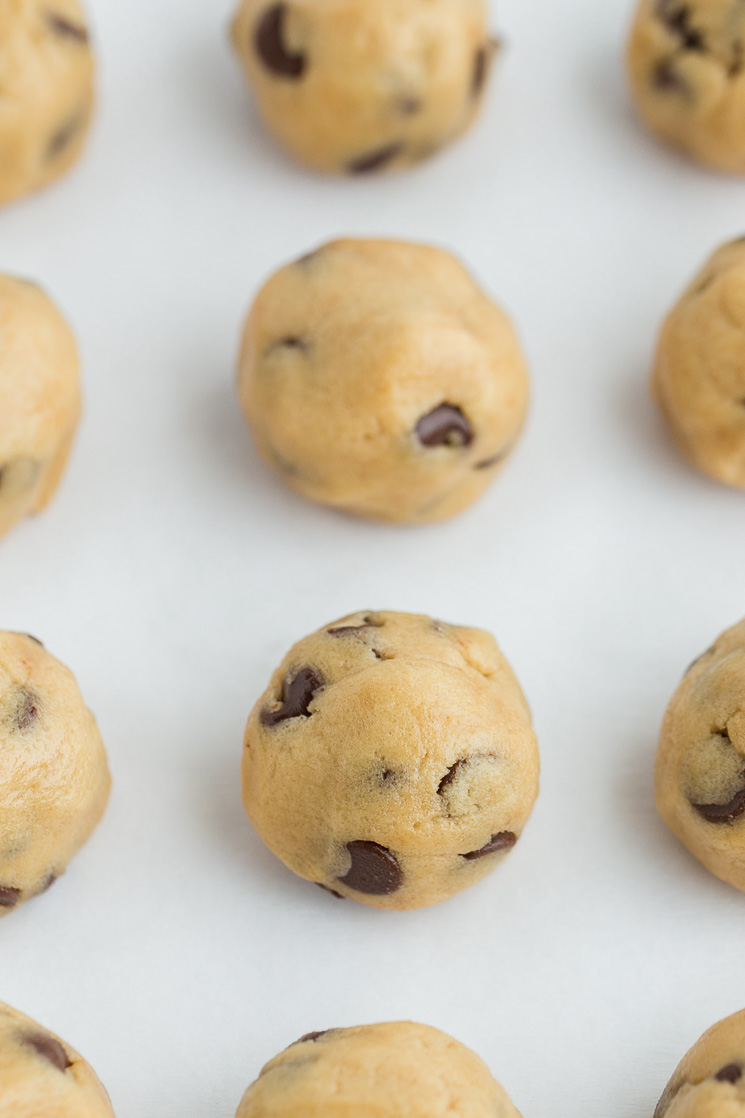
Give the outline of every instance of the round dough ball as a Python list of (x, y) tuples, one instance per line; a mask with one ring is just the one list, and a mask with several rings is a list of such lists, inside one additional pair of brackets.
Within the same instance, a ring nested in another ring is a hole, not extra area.
[(81, 154), (91, 120), (94, 97), (93, 81), (94, 65), (84, 13), (78, 0), (0, 0), (0, 198), (2, 204), (43, 187), (67, 171)]
[(246, 322), (239, 368), (239, 395), (260, 452), (294, 490), (311, 499), (351, 513), (386, 521), (420, 523), (446, 519), (472, 504), (487, 488), (518, 439), (527, 411), (529, 390), (527, 371), (513, 327), (504, 312), (485, 296), (459, 262), (442, 250), (390, 241), (344, 240), (331, 243), (274, 274), (259, 294)]
[(81, 409), (78, 354), (74, 338), (67, 324), (49, 298), (33, 283), (0, 275), (0, 536), (27, 515), (41, 511), (50, 501), (59, 483), (70, 452)]
[(235, 1118), (373, 1118), (402, 1116), (419, 1118), (521, 1118), (503, 1089), (493, 1078), (485, 1065), (472, 1051), (437, 1029), (408, 1022), (398, 1022), (312, 1033), (295, 1043), (267, 1064), (254, 1084), (246, 1091)]
[(358, 175), (404, 167), (423, 160), (464, 132), (474, 121), (482, 102), (497, 43), (487, 33), (487, 0), (327, 0), (242, 0), (232, 28), (234, 41), (247, 78), (258, 99), (260, 110), (269, 127), (296, 158), (321, 171)]
[(246, 811), (265, 844), (294, 872), (334, 893), (377, 907), (404, 911), (441, 902), (486, 877), (517, 843), (538, 793), (539, 754), (527, 704), (512, 670), (488, 632), (436, 623), (428, 617), (390, 612), (359, 612), (322, 629), (292, 647), (248, 720), (243, 758), (243, 794)]
[(655, 772), (655, 788), (658, 810), (668, 825), (689, 850), (716, 876), (745, 892), (745, 620), (719, 636), (715, 644), (691, 666), (671, 701), (663, 723)]
[(686, 1055), (674, 1073), (656, 1109), (654, 1118), (742, 1118), (745, 1114), (745, 1010), (721, 1021), (706, 1032)]
[(5, 632), (0, 633), (0, 801), (4, 805), (0, 822), (0, 916), (6, 915), (20, 904), (47, 890), (65, 870), (70, 860), (87, 841), (103, 814), (111, 787), (105, 751), (93, 715), (85, 706), (73, 674), (31, 636)]
[(0, 1118), (114, 1118), (108, 1095), (89, 1064), (71, 1047), (18, 1011), (0, 1003)]

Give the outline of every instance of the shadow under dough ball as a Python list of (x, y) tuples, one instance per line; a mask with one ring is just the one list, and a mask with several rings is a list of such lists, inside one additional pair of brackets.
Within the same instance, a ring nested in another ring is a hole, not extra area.
[(635, 17), (627, 52), (627, 63), (633, 95), (641, 117), (654, 133), (702, 163), (722, 171), (745, 174), (745, 5), (738, 0), (642, 0)]
[(292, 647), (249, 717), (243, 752), (243, 794), (246, 811), (264, 842), (292, 871), (334, 893), (375, 907), (402, 910), (425, 907), (447, 899), (486, 877), (518, 842), (538, 792), (539, 756), (528, 707), (516, 678), (490, 634), (433, 621), (429, 617), (389, 612), (360, 612), (319, 630)]
[(686, 1055), (674, 1073), (655, 1111), (654, 1118), (741, 1118), (745, 1113), (745, 1010), (722, 1020), (706, 1032)]
[(43, 187), (67, 171), (80, 155), (89, 128), (94, 102), (94, 62), (84, 13), (77, 0), (0, 0), (0, 193), (0, 205)]
[(389, 522), (420, 523), (443, 520), (465, 509), (487, 489), (517, 441), (526, 417), (529, 395), (528, 374), (514, 330), (507, 315), (484, 294), (459, 262), (446, 252), (426, 246), (379, 240), (342, 240), (331, 243), (277, 272), (260, 291), (246, 322), (239, 364), (239, 396), (260, 452), (294, 490), (311, 499), (347, 512)]
[(703, 472), (729, 485), (745, 488), (745, 238), (725, 245), (716, 251), (682, 296), (665, 321), (658, 344), (653, 377), (653, 390), (677, 445), (684, 456)]
[(721, 635), (712, 647), (690, 667), (672, 699), (663, 722), (655, 771), (655, 791), (658, 810), (670, 828), (691, 852), (716, 876), (745, 892), (745, 620)]
[(400, 168), (419, 162), (455, 139), (469, 127), (480, 109), (496, 46), (488, 33), (486, 0), (289, 0), (280, 4), (261, 0), (243, 0), (233, 23), (233, 40), (266, 124), (297, 159), (321, 171), (359, 175)]
[(408, 1022), (396, 1022), (310, 1033), (270, 1061), (246, 1093), (235, 1118), (378, 1118), (382, 1115), (421, 1118), (521, 1118), (509, 1098), (476, 1054), (440, 1030)]
[(18, 1011), (0, 1003), (0, 1118), (113, 1118), (113, 1111), (107, 1093), (88, 1063), (71, 1047)]
[(0, 821), (0, 917), (8, 914), (22, 903), (46, 891), (65, 870), (69, 862), (89, 838), (103, 815), (110, 791), (110, 778), (104, 748), (93, 715), (86, 707), (72, 673), (45, 650), (35, 637), (3, 631), (0, 635), (0, 802), (3, 806)]
[(74, 338), (67, 324), (49, 298), (33, 283), (0, 274), (0, 536), (24, 517), (42, 510), (50, 501), (59, 483), (70, 452), (81, 409), (78, 354)]

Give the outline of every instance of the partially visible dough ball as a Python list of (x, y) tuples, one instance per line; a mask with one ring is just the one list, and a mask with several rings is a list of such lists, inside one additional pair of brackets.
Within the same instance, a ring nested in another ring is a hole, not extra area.
[(496, 45), (488, 33), (486, 0), (289, 0), (280, 4), (267, 0), (242, 0), (233, 25), (234, 43), (265, 120), (287, 149), (301, 161), (325, 172), (364, 174), (413, 165), (455, 139), (471, 125), (481, 105)]
[(422, 616), (388, 612), (360, 612), (323, 628), (292, 647), (248, 719), (243, 760), (244, 808), (265, 843), (292, 871), (332, 892), (375, 907), (402, 910), (424, 907), (447, 899), (483, 879), (506, 857), (520, 838), (538, 792), (539, 758), (528, 706), (514, 674), (490, 633), (453, 626)]
[(84, 12), (78, 0), (0, 0), (0, 205), (46, 185), (67, 171), (78, 158), (83, 148), (92, 115), (94, 96), (94, 64)]
[(294, 490), (311, 499), (354, 514), (392, 522), (423, 523), (445, 519), (465, 509), (485, 491), (516, 444), (526, 416), (529, 394), (528, 374), (515, 332), (507, 315), (487, 297), (457, 260), (440, 249), (392, 241), (343, 239), (327, 245), (278, 271), (259, 292), (246, 324), (239, 367), (239, 395), (260, 452)]
[(745, 892), (745, 620), (724, 633), (689, 669), (671, 701), (663, 723), (655, 772), (655, 790), (658, 809), (666, 823), (691, 852), (716, 876)]
[(248, 1089), (238, 1109), (237, 1118), (405, 1118), (521, 1118), (502, 1087), (494, 1080), (486, 1066), (472, 1051), (437, 1029), (408, 1022), (397, 1022), (311, 1033), (267, 1063), (256, 1082)]
[(108, 1095), (91, 1067), (75, 1050), (19, 1011), (0, 1003), (0, 1118), (114, 1118)]
[(58, 485), (70, 452), (81, 409), (78, 352), (70, 328), (49, 298), (35, 284), (0, 274), (0, 536), (24, 517), (42, 510), (50, 501)]
[(86, 707), (72, 672), (48, 653), (34, 637), (3, 631), (0, 635), (0, 880), (0, 916), (6, 915), (22, 903), (46, 891), (65, 870), (69, 862), (89, 838), (103, 814), (111, 787), (106, 755), (94, 717)]
[(706, 1032), (686, 1055), (674, 1073), (656, 1109), (654, 1118), (745, 1118), (745, 1011), (741, 1011), (721, 1021)]

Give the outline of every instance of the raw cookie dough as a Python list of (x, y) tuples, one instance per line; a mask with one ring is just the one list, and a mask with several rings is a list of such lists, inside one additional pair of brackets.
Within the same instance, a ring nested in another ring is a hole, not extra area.
[(472, 1051), (437, 1029), (408, 1022), (398, 1022), (310, 1033), (269, 1062), (245, 1095), (235, 1118), (382, 1118), (511, 1118), (521, 1118), (502, 1087), (494, 1080), (486, 1066)]
[(658, 810), (668, 825), (689, 850), (716, 876), (745, 892), (745, 620), (721, 635), (712, 647), (691, 666), (671, 701), (663, 723), (655, 772), (655, 788)]
[(44, 186), (66, 172), (81, 154), (91, 119), (94, 97), (93, 82), (94, 65), (85, 16), (78, 0), (0, 0), (0, 205)]
[(114, 1118), (108, 1095), (89, 1064), (71, 1047), (18, 1011), (0, 1003), (0, 1118)]
[(717, 251), (690, 285), (664, 323), (658, 345), (653, 378), (653, 389), (680, 452), (703, 472), (730, 485), (745, 488), (745, 238), (725, 245)]
[(258, 99), (260, 110), (269, 127), (296, 158), (321, 171), (361, 175), (415, 164), (464, 133), (479, 111), (497, 44), (488, 33), (486, 0), (329, 0), (289, 0), (283, 4), (265, 0), (242, 0), (233, 25), (233, 39), (247, 78)]
[(688, 1053), (675, 1071), (656, 1109), (654, 1118), (745, 1118), (745, 1010), (721, 1021), (706, 1032)]
[(463, 510), (485, 491), (518, 439), (527, 411), (529, 391), (527, 371), (513, 327), (505, 314), (479, 289), (460, 263), (446, 252), (426, 246), (379, 240), (341, 240), (327, 245), (274, 274), (259, 294), (246, 322), (239, 368), (239, 395), (260, 452), (294, 490), (311, 499), (351, 513), (387, 521), (419, 523), (442, 520)]
[(527, 704), (511, 668), (488, 632), (443, 624), (420, 615), (362, 611), (327, 626), (296, 644), (285, 658), (248, 720), (243, 758), (244, 808), (263, 840), (294, 872), (332, 892), (375, 907), (402, 910), (430, 906), (484, 879), (517, 843), (538, 793), (539, 754)]
[(745, 174), (745, 3), (741, 0), (642, 0), (635, 18), (628, 49), (628, 68), (633, 92), (641, 117), (652, 131), (701, 162), (719, 170)]
[(72, 444), (81, 409), (78, 353), (72, 333), (57, 309), (43, 292), (31, 282), (0, 275), (0, 536), (21, 519), (44, 508), (50, 501), (60, 481)]
[(104, 812), (110, 789), (110, 778), (104, 748), (92, 713), (86, 708), (72, 673), (45, 650), (35, 637), (3, 631), (0, 635), (0, 802), (3, 806), (0, 822), (0, 916), (6, 915), (22, 903), (46, 891), (65, 870), (70, 860), (89, 838)]

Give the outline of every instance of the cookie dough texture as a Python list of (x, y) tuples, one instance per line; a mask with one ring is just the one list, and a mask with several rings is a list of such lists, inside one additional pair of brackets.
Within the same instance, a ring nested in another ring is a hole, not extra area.
[(654, 1118), (743, 1118), (745, 1114), (745, 1010), (721, 1021), (706, 1032), (688, 1053), (674, 1073), (656, 1109)]
[(71, 1047), (18, 1011), (0, 1003), (0, 1118), (114, 1118), (107, 1093), (89, 1064)]
[(67, 324), (48, 297), (35, 284), (0, 274), (0, 536), (27, 515), (41, 511), (50, 501), (59, 483), (70, 452), (81, 409), (78, 354), (74, 338)]
[(310, 1033), (267, 1064), (256, 1082), (247, 1090), (235, 1118), (427, 1118), (520, 1118), (519, 1114), (481, 1060), (473, 1052), (437, 1029), (407, 1022), (400, 1022)]
[(77, 0), (0, 0), (0, 205), (47, 185), (68, 170), (81, 154), (91, 120), (94, 96), (93, 84), (94, 64), (84, 12)]
[(31, 636), (6, 632), (0, 634), (0, 801), (3, 807), (0, 823), (0, 916), (6, 915), (22, 903), (46, 891), (65, 870), (70, 860), (89, 838), (104, 812), (110, 789), (110, 778), (104, 748), (93, 716), (85, 705), (73, 675)]
[(296, 158), (316, 169), (333, 173), (364, 174), (400, 168), (419, 162), (463, 133), (472, 123), (480, 109), (496, 46), (488, 33), (486, 0), (333, 0), (288, 0), (282, 4), (263, 0), (243, 0), (233, 23), (233, 39), (247, 78), (258, 99), (260, 111), (271, 130)]
[(514, 674), (489, 633), (433, 621), (428, 617), (387, 612), (359, 612), (322, 629), (293, 646), (248, 719), (243, 758), (244, 808), (263, 840), (292, 871), (336, 894), (380, 908), (413, 909), (443, 901), (486, 877), (517, 843), (537, 795), (539, 760), (529, 710)]
[(742, 340), (745, 329), (745, 238), (722, 246), (710, 259), (685, 292), (664, 323), (658, 345), (653, 378), (653, 390), (677, 445), (685, 457), (706, 474), (732, 486), (745, 487), (745, 345)]
[(671, 701), (663, 723), (655, 772), (656, 805), (667, 824), (691, 852), (716, 876), (745, 891), (745, 624), (744, 620), (721, 635), (712, 647), (691, 666)]
[(528, 376), (517, 338), (508, 317), (479, 289), (462, 265), (446, 252), (426, 246), (378, 240), (342, 240), (327, 245), (277, 272), (259, 293), (245, 327), (239, 366), (239, 396), (260, 452), (294, 490), (311, 499), (350, 513), (386, 521), (420, 523), (442, 520), (463, 510), (484, 492), (518, 440), (526, 415), (529, 395)]

